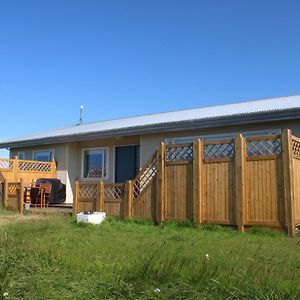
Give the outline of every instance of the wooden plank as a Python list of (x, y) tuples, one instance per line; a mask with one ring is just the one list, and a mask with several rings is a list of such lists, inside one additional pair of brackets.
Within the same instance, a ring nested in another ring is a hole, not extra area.
[(132, 187), (132, 181), (130, 180), (126, 182), (125, 187), (125, 195), (124, 199), (125, 203), (124, 208), (125, 212), (124, 214), (125, 218), (126, 218), (130, 219), (132, 216), (132, 195), (133, 192)]
[(287, 231), (289, 236), (295, 236), (295, 224), (294, 207), (295, 201), (294, 192), (293, 177), (292, 148), (292, 144), (291, 129), (285, 129), (282, 133), (282, 151), (283, 173), (284, 189), (284, 193), (286, 220)]
[(296, 141), (300, 143), (300, 138), (293, 135), (291, 135), (291, 139)]
[(176, 160), (174, 161), (166, 161), (166, 165), (182, 165), (191, 164), (194, 162), (191, 160)]
[(159, 224), (164, 221), (165, 218), (164, 213), (165, 191), (164, 183), (165, 175), (165, 147), (164, 143), (161, 143), (158, 148), (157, 153), (157, 211), (156, 220), (158, 224)]
[(201, 200), (202, 202), (201, 195), (201, 185), (202, 177), (201, 179), (202, 169), (201, 163), (202, 161), (202, 145), (200, 139), (196, 139), (193, 144), (193, 220), (195, 224), (200, 224), (204, 221), (201, 217)]
[(221, 158), (211, 158), (203, 159), (203, 162), (205, 163), (209, 163), (224, 162), (230, 162), (234, 160), (234, 158), (228, 157), (223, 157)]
[(245, 210), (244, 212), (245, 204), (245, 149), (245, 143), (242, 134), (238, 134), (235, 140), (235, 183), (236, 183), (235, 187), (236, 189), (235, 193), (236, 197), (236, 221), (239, 231), (242, 232), (244, 231), (245, 217)]
[(259, 156), (247, 156), (246, 160), (249, 161), (253, 161), (268, 160), (275, 160), (281, 156), (281, 154), (277, 155), (273, 155)]
[(73, 215), (76, 216), (79, 210), (79, 191), (80, 185), (79, 187), (79, 182), (77, 179), (75, 182), (75, 194), (73, 206)]
[(246, 137), (245, 140), (247, 142), (253, 141), (268, 140), (275, 140), (280, 138), (280, 135), (265, 135), (267, 136), (262, 136), (250, 137)]
[(184, 144), (177, 144), (165, 145), (166, 149), (177, 148), (190, 147), (194, 145), (191, 143), (186, 143)]
[(19, 186), (18, 203), (18, 209), (21, 214), (23, 214), (24, 208), (24, 181), (22, 177), (20, 180)]
[(4, 184), (3, 182), (4, 186), (3, 201), (3, 205), (6, 209), (8, 205), (8, 182), (5, 178), (4, 180)]
[(104, 209), (104, 184), (102, 180), (101, 181), (97, 183), (97, 190), (96, 207), (96, 211), (102, 212), (106, 211)]
[(212, 145), (225, 144), (229, 144), (234, 142), (234, 139), (228, 139), (224, 140), (219, 140), (205, 141), (204, 140), (203, 145)]

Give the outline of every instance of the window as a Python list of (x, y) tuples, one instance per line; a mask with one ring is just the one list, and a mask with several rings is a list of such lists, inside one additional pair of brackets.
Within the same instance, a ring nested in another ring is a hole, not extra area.
[[(200, 136), (184, 137), (172, 138), (168, 138), (165, 140), (166, 144), (180, 144), (191, 143), (196, 139), (194, 138), (199, 138), (203, 141), (221, 140), (234, 139), (237, 133), (238, 132), (232, 132), (234, 133), (226, 134), (220, 134), (206, 135)], [(280, 134), (280, 129), (274, 129), (270, 130), (266, 130), (248, 131), (242, 132), (242, 134), (245, 137), (261, 136), (268, 135), (273, 135)]]
[(18, 159), (23, 160), (25, 159), (25, 152), (19, 152), (17, 153)]
[(90, 179), (93, 178), (107, 178), (108, 176), (107, 165), (108, 167), (108, 153), (107, 148), (94, 148), (92, 149), (83, 149), (82, 156), (82, 163), (83, 161), (82, 170), (82, 178)]
[(34, 151), (33, 154), (33, 160), (38, 161), (43, 161), (50, 162), (52, 160), (52, 156), (53, 152), (52, 150), (41, 150), (39, 151)]
[(169, 138), (165, 140), (165, 143), (169, 145), (174, 144), (180, 144), (193, 143), (196, 137), (184, 137), (182, 138)]

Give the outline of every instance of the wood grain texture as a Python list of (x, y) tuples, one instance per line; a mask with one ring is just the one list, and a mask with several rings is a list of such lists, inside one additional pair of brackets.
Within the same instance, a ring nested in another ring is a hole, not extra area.
[(235, 223), (235, 201), (234, 193), (235, 195), (234, 186), (234, 162), (219, 162), (217, 163), (205, 163), (203, 168), (204, 170), (203, 180), (204, 180), (203, 188), (204, 216), (204, 222), (209, 223), (224, 224), (222, 223), (231, 224)]
[(271, 159), (269, 160), (247, 161), (246, 166), (246, 175), (247, 209), (246, 207), (247, 214), (246, 221), (248, 225), (253, 224), (256, 222), (271, 222), (279, 224), (283, 221), (279, 212), (279, 209), (283, 209), (281, 203), (283, 198), (282, 191), (282, 183), (278, 182), (278, 178), (282, 178), (281, 169), (278, 160)]
[(175, 164), (166, 166), (166, 219), (177, 220), (181, 220), (181, 221), (193, 219), (193, 168), (192, 164), (188, 164), (184, 165), (181, 164), (177, 165)]

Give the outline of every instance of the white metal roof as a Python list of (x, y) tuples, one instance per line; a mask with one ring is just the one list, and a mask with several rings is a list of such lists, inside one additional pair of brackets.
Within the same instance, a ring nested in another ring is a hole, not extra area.
[(203, 107), (192, 109), (161, 113), (138, 116), (102, 121), (90, 123), (86, 123), (81, 125), (75, 125), (67, 127), (34, 134), (6, 141), (0, 141), (1, 146), (14, 142), (20, 142), (32, 140), (38, 140), (48, 138), (76, 135), (82, 135), (92, 133), (114, 130), (138, 127), (168, 123), (188, 121), (196, 120), (213, 119), (232, 116), (238, 116), (248, 114), (287, 110), (296, 108), (300, 108), (300, 95), (296, 95), (292, 96), (281, 97), (259, 100), (241, 102), (228, 104)]

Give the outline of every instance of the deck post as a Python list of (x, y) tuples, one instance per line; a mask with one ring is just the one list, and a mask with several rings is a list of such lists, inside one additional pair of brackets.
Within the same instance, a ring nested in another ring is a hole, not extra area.
[(19, 188), (18, 201), (18, 209), (21, 214), (23, 214), (24, 208), (24, 182), (23, 178), (20, 178)]
[(96, 207), (96, 211), (104, 212), (105, 207), (104, 204), (104, 184), (102, 180), (101, 181), (97, 183), (97, 190)]
[(158, 224), (162, 223), (165, 219), (165, 144), (162, 142), (159, 146), (157, 150), (157, 192), (156, 221)]
[(19, 161), (18, 156), (15, 156), (14, 160), (13, 158), (13, 168), (12, 168), (14, 179), (13, 178), (14, 182), (20, 181), (19, 180), (19, 174), (20, 176), (19, 167)]
[(203, 152), (202, 143), (200, 139), (195, 139), (193, 145), (193, 221), (195, 225), (199, 225), (199, 224), (203, 223), (203, 216), (204, 216), (203, 212), (202, 197), (201, 198), (202, 192), (201, 188), (202, 178), (202, 168)]
[(282, 152), (283, 174), (284, 200), (285, 204), (285, 220), (286, 224), (287, 232), (289, 236), (295, 236), (295, 214), (294, 210), (295, 200), (294, 192), (293, 175), (293, 164), (292, 141), (291, 129), (284, 129), (282, 133)]
[(79, 187), (79, 182), (77, 179), (75, 182), (75, 195), (73, 203), (73, 216), (76, 216), (78, 212), (79, 208), (79, 191), (80, 185)]
[(242, 134), (237, 134), (235, 141), (235, 184), (236, 206), (236, 221), (237, 227), (240, 232), (244, 232), (245, 218), (246, 213), (245, 210), (246, 207), (245, 202), (246, 195), (245, 188), (245, 175), (246, 167), (245, 163), (246, 161), (246, 156), (245, 141)]
[(8, 183), (7, 179), (4, 179), (3, 188), (4, 186), (3, 191), (3, 207), (7, 208), (8, 204)]
[(126, 182), (125, 187), (125, 195), (124, 199), (125, 203), (124, 208), (124, 214), (125, 219), (130, 219), (132, 216), (132, 200), (133, 202), (132, 195), (133, 197), (132, 181), (130, 180)]
[(54, 156), (51, 163), (51, 169), (52, 177), (55, 178), (56, 178), (57, 173), (56, 170), (56, 162)]

